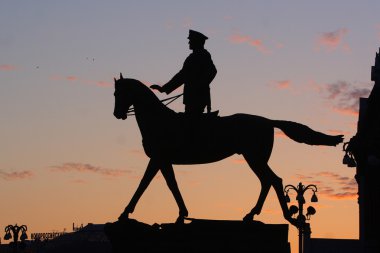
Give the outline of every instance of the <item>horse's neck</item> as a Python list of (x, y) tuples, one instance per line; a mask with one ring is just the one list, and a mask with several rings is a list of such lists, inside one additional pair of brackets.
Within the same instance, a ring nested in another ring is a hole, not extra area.
[(143, 116), (146, 114), (148, 115), (152, 113), (161, 113), (165, 108), (165, 107), (153, 92), (147, 87), (141, 83), (142, 84), (137, 84), (134, 88), (134, 106), (136, 114), (139, 114), (139, 116)]
[(169, 110), (166, 106), (163, 105), (159, 99), (155, 95), (148, 87), (138, 85), (135, 90), (135, 99), (134, 106), (136, 119), (140, 129), (143, 136), (150, 133), (158, 125), (162, 124)]

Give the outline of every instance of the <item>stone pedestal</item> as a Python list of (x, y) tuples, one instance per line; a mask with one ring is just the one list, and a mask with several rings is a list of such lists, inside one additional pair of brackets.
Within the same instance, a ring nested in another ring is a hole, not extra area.
[(109, 223), (105, 225), (105, 233), (111, 243), (112, 247), (114, 253), (129, 252), (164, 252), (168, 253), (173, 252), (179, 253), (184, 252), (188, 253), (199, 252), (249, 252), (272, 253), (290, 253), (290, 245), (288, 241), (288, 224), (266, 224), (255, 221), (250, 222), (234, 221), (208, 220), (203, 220), (193, 219), (189, 224), (174, 224), (148, 225), (132, 219), (121, 222)]

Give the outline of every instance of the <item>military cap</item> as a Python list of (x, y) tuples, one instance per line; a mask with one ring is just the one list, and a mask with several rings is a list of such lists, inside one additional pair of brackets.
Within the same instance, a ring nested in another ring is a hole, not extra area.
[(201, 33), (193, 30), (189, 30), (189, 34), (188, 39), (204, 40), (207, 40), (208, 38), (208, 37)]

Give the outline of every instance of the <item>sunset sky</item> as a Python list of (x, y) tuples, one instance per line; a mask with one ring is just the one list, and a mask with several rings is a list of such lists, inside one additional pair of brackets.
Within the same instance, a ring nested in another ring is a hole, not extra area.
[[(71, 230), (72, 223), (102, 223), (115, 221), (130, 199), (145, 170), (148, 160), (142, 149), (141, 138), (135, 119), (131, 116), (126, 122), (113, 118), (113, 80), (121, 71), (125, 77), (138, 79), (149, 85), (153, 83), (164, 84), (182, 67), (183, 62), (190, 52), (187, 38), (189, 29), (198, 30), (209, 37), (206, 46), (219, 72), (211, 85), (213, 109), (218, 110), (222, 116), (238, 113), (248, 113), (274, 119), (284, 119), (300, 122), (325, 133), (345, 135), (346, 141), (356, 132), (359, 97), (367, 97), (374, 83), (370, 81), (370, 70), (380, 43), (379, 1), (303, 1), (299, 0), (289, 1), (120, 1), (83, 0), (50, 1), (46, 0), (26, 1), (2, 0), (0, 12), (0, 196), (0, 232), (8, 224), (27, 224), (30, 232), (45, 232)], [(342, 165), (343, 148), (309, 146), (293, 142), (277, 131), (270, 166), (283, 180), (284, 184), (317, 183), (319, 202), (314, 206), (317, 211), (311, 221), (312, 237), (337, 238), (358, 238), (358, 222), (357, 187), (354, 177), (356, 170)], [(195, 166), (175, 166), (176, 177), (191, 217), (215, 219), (240, 219), (255, 205), (261, 185), (241, 156), (236, 155), (218, 163)], [(162, 177), (159, 173), (140, 201), (131, 217), (150, 224), (174, 221), (179, 210)], [(262, 213), (257, 219), (267, 223), (286, 223), (273, 190), (271, 190)], [(291, 226), (290, 237), (293, 251), (297, 246), (297, 230)], [(169, 106), (176, 111), (184, 111), (182, 103), (177, 101)], [(306, 198), (308, 207), (311, 194), (307, 193)], [(182, 87), (172, 94), (182, 93)]]

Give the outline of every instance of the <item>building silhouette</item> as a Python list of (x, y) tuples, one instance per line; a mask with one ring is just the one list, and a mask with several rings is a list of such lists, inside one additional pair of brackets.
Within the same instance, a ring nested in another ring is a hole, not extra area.
[(352, 252), (359, 253), (380, 253), (380, 218), (379, 214), (380, 208), (380, 57), (380, 53), (376, 53), (375, 64), (371, 70), (371, 80), (375, 82), (374, 86), (368, 98), (360, 98), (360, 102), (359, 115), (356, 135), (350, 141), (346, 147), (346, 156), (342, 162), (350, 167), (356, 167), (356, 173), (355, 178), (358, 185), (359, 225), (359, 240), (314, 238), (306, 240), (305, 245), (305, 253), (311, 253), (322, 252), (326, 253), (331, 252), (337, 253), (342, 252), (348, 253)]
[(352, 151), (357, 164), (356, 169), (356, 179), (358, 184), (359, 222), (359, 237), (366, 251), (364, 252), (380, 252), (380, 235), (379, 231), (380, 225), (380, 218), (379, 214), (380, 208), (380, 106), (380, 58), (379, 53), (376, 53), (375, 64), (372, 68), (371, 76), (371, 80), (375, 82), (373, 89), (369, 97), (360, 99), (360, 111), (358, 125), (357, 140), (353, 139), (353, 144)]

